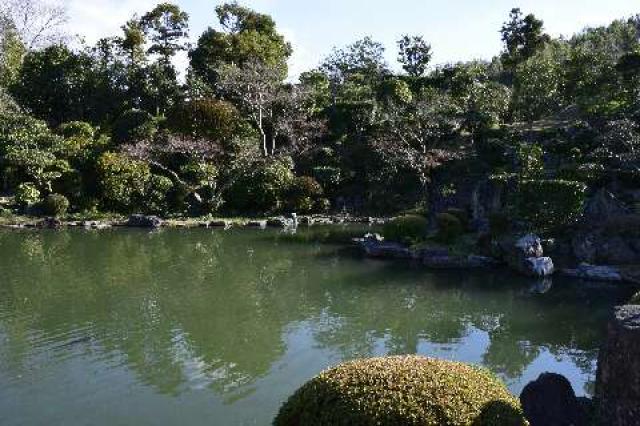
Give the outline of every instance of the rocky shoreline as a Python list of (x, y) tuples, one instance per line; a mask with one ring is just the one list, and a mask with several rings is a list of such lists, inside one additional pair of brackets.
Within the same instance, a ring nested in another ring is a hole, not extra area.
[(471, 253), (467, 254), (451, 254), (448, 249), (432, 248), (422, 248), (414, 249), (402, 244), (385, 240), (377, 234), (370, 234), (362, 238), (355, 239), (354, 242), (367, 257), (379, 259), (401, 259), (413, 261), (432, 269), (486, 269), (500, 267), (507, 267), (523, 275), (535, 278), (546, 278), (556, 274), (568, 277), (592, 281), (628, 283), (640, 286), (640, 268), (633, 266), (594, 265), (582, 263), (575, 268), (556, 268), (552, 258), (544, 256), (542, 240), (534, 235), (527, 235), (518, 239), (508, 238), (496, 243), (494, 248), (495, 256), (489, 256)]
[(116, 228), (140, 228), (149, 229), (172, 228), (238, 228), (255, 229), (278, 228), (283, 229), (303, 226), (353, 224), (383, 225), (388, 219), (373, 217), (362, 217), (346, 215), (321, 215), (301, 216), (293, 215), (289, 217), (281, 216), (267, 218), (251, 219), (224, 218), (216, 219), (164, 219), (157, 216), (139, 215), (132, 215), (127, 218), (96, 220), (64, 220), (56, 218), (40, 218), (17, 221), (0, 224), (0, 229), (48, 229), (81, 228), (97, 230)]

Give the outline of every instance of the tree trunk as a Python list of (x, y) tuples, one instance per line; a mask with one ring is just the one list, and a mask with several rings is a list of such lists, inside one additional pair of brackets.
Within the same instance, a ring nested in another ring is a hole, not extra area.
[(259, 130), (262, 136), (263, 141), (262, 145), (263, 155), (264, 157), (268, 157), (267, 136), (265, 130), (264, 132), (263, 123), (263, 113), (262, 108), (259, 108), (259, 122), (258, 124)]

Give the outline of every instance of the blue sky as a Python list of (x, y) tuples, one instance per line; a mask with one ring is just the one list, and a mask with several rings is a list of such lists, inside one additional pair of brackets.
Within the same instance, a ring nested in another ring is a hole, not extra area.
[[(512, 7), (519, 7), (526, 13), (532, 12), (544, 20), (547, 32), (555, 36), (572, 34), (586, 27), (605, 24), (615, 19), (640, 13), (640, 1), (635, 0), (490, 0), (245, 0), (240, 3), (273, 16), (280, 30), (292, 42), (295, 52), (290, 64), (291, 74), (295, 75), (318, 64), (335, 47), (340, 47), (368, 35), (386, 45), (388, 62), (394, 67), (396, 54), (395, 41), (403, 34), (421, 34), (431, 43), (434, 51), (434, 64), (481, 58), (487, 59), (498, 53), (501, 47), (498, 31)], [(68, 31), (82, 35), (91, 43), (100, 37), (117, 33), (120, 25), (134, 13), (143, 13), (158, 3), (153, 0), (62, 0), (68, 7), (71, 18)], [(191, 15), (191, 34), (194, 41), (207, 27), (215, 24), (214, 7), (223, 1), (195, 0), (176, 0), (178, 4)], [(184, 67), (185, 58), (180, 58), (178, 62)]]

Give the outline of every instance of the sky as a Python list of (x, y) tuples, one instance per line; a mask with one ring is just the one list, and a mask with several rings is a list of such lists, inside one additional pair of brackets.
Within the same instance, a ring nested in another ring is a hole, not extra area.
[[(604, 25), (614, 20), (640, 13), (640, 0), (634, 0), (362, 0), (240, 0), (239, 3), (272, 16), (275, 20), (279, 30), (293, 45), (294, 53), (290, 61), (290, 75), (294, 78), (302, 72), (316, 66), (336, 47), (342, 47), (366, 36), (385, 44), (388, 63), (396, 69), (396, 41), (404, 34), (421, 35), (431, 44), (434, 53), (433, 65), (476, 59), (489, 59), (500, 52), (501, 47), (499, 31), (512, 7), (519, 7), (526, 13), (532, 13), (544, 20), (546, 31), (553, 36), (570, 36), (586, 27)], [(67, 31), (80, 35), (90, 44), (102, 37), (119, 33), (119, 27), (135, 13), (142, 14), (153, 8), (158, 0), (62, 0), (68, 9), (70, 20)], [(216, 25), (215, 6), (224, 2), (217, 0), (174, 0), (190, 17), (190, 33), (194, 43), (207, 27)], [(185, 55), (177, 60), (178, 67), (184, 68), (187, 61)]]

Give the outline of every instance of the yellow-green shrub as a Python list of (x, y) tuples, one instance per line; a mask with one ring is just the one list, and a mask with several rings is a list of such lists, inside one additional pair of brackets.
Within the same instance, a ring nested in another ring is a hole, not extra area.
[(377, 358), (350, 362), (321, 373), (302, 387), (284, 404), (274, 422), (274, 426), (409, 425), (474, 425), (519, 426), (528, 424), (523, 416), (519, 402), (493, 374), (484, 369), (460, 363), (413, 356), (401, 357)]
[(383, 232), (383, 236), (388, 240), (402, 243), (413, 244), (421, 241), (426, 238), (428, 231), (428, 221), (425, 217), (417, 215), (404, 215), (395, 218), (384, 225)]

